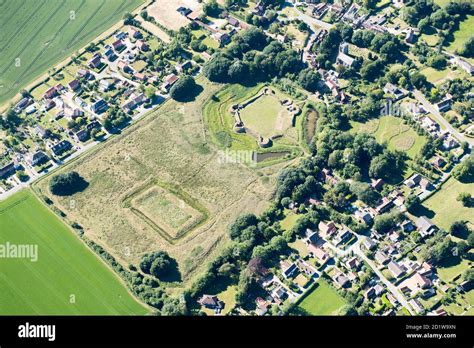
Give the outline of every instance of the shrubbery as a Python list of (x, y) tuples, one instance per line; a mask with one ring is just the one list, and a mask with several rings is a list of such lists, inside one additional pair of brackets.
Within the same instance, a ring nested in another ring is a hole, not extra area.
[(190, 76), (183, 76), (174, 84), (170, 91), (170, 95), (174, 100), (181, 101), (186, 101), (192, 97), (197, 86), (194, 79)]
[(144, 255), (140, 263), (140, 268), (144, 273), (152, 275), (157, 278), (160, 279), (166, 278), (173, 274), (176, 270), (176, 261), (172, 258), (164, 251), (160, 251)]
[(77, 172), (73, 171), (67, 173), (55, 175), (50, 181), (50, 190), (54, 195), (63, 196), (71, 195), (78, 192), (83, 191), (88, 185), (87, 181), (85, 181)]

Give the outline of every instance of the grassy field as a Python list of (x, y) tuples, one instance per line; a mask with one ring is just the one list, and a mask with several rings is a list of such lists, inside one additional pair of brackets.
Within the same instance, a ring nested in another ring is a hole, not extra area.
[[(246, 212), (260, 213), (267, 207), (280, 166), (262, 169), (251, 168), (237, 163), (228, 163), (220, 160), (218, 151), (208, 140), (202, 121), (202, 106), (209, 97), (221, 89), (221, 85), (212, 83), (200, 77), (197, 82), (204, 88), (194, 101), (183, 103), (170, 100), (119, 135), (98, 146), (84, 156), (62, 167), (59, 172), (75, 170), (90, 183), (87, 189), (69, 198), (51, 197), (57, 206), (67, 213), (69, 219), (84, 226), (86, 236), (100, 244), (123, 264), (137, 263), (143, 253), (166, 249), (177, 261), (185, 284), (204, 267), (207, 261), (215, 255), (225, 243), (227, 238), (227, 226), (239, 215)], [(160, 179), (160, 187), (164, 187), (175, 196), (185, 200), (185, 204), (201, 211), (201, 206), (207, 211), (208, 217), (203, 224), (196, 226), (179, 239), (170, 242), (127, 207), (126, 198), (141, 190), (150, 179)], [(34, 188), (49, 196), (49, 176), (36, 183)], [(69, 204), (72, 198), (75, 202), (74, 208)], [(200, 251), (192, 254), (197, 247)], [(175, 194), (179, 188), (179, 195)]]
[(424, 200), (423, 205), (428, 211), (424, 214), (429, 216), (438, 226), (447, 230), (455, 220), (467, 220), (474, 224), (474, 209), (465, 207), (460, 203), (456, 199), (460, 192), (467, 192), (474, 196), (474, 183), (466, 184), (460, 182), (454, 178), (450, 178), (442, 187), (443, 188), (425, 201)]
[(334, 315), (336, 311), (346, 304), (343, 298), (339, 296), (335, 290), (324, 281), (320, 280), (317, 286), (310, 294), (305, 297), (298, 307), (310, 315)]
[(438, 70), (430, 67), (427, 67), (421, 71), (422, 74), (426, 76), (428, 81), (433, 84), (440, 82), (446, 78), (451, 70), (449, 69)]
[(471, 267), (472, 267), (472, 262), (465, 259), (462, 260), (462, 261), (456, 264), (447, 266), (448, 267), (438, 267), (437, 270), (438, 275), (440, 279), (447, 283), (451, 282), (455, 278), (460, 275), (466, 270)]
[(178, 228), (191, 218), (193, 214), (192, 208), (187, 206), (184, 202), (180, 201), (177, 197), (166, 191), (158, 187), (153, 187), (136, 198), (136, 202), (140, 210), (141, 210), (146, 214), (159, 221), (163, 221), (164, 224), (174, 229)]
[(459, 78), (463, 79), (469, 76), (461, 69), (455, 69), (455, 70), (447, 68), (442, 70), (437, 70), (431, 67), (427, 67), (420, 72), (424, 74), (429, 82), (435, 85), (439, 85), (448, 79), (454, 79)]
[(472, 28), (474, 27), (474, 15), (468, 15), (466, 19), (459, 24), (459, 30), (455, 31), (453, 35), (455, 40), (448, 45), (447, 50), (453, 52), (463, 48), (465, 43), (469, 38), (473, 36)]
[(2, 56), (0, 63), (0, 85), (4, 85), (0, 90), (0, 104), (12, 97), (34, 79), (51, 68), (57, 63), (122, 19), (124, 13), (133, 9), (142, 4), (145, 0), (74, 0), (52, 1), (22, 0), (24, 1), (7, 0), (0, 2), (0, 23), (2, 23), (2, 34), (0, 38), (0, 49)]
[(439, 36), (436, 34), (422, 34), (421, 37), (422, 40), (425, 41), (428, 46), (434, 47), (438, 44), (439, 40)]
[[(146, 314), (148, 311), (129, 294), (126, 288), (108, 267), (97, 257), (52, 213), (29, 191), (23, 191), (0, 203), (0, 223), (1, 227), (0, 243), (38, 245), (38, 258), (35, 263), (27, 259), (0, 259), (0, 315), (71, 315), (75, 314), (90, 315)], [(69, 302), (75, 296), (75, 303)]]
[(285, 212), (286, 216), (285, 217), (280, 223), (282, 228), (286, 230), (290, 230), (295, 224), (297, 220), (302, 216), (297, 214), (296, 214), (289, 210), (286, 210)]
[(245, 134), (236, 134), (232, 129), (235, 120), (229, 111), (232, 104), (244, 101), (251, 96), (256, 94), (262, 88), (262, 84), (250, 88), (239, 85), (230, 85), (225, 87), (216, 94), (213, 100), (208, 101), (204, 107), (204, 120), (211, 139), (221, 148), (229, 148), (233, 150), (256, 150), (258, 146), (255, 139)]
[(443, 7), (443, 8), (447, 6), (451, 0), (434, 0), (434, 3), (441, 7)]
[(351, 122), (354, 132), (365, 132), (373, 135), (379, 143), (387, 142), (389, 149), (402, 151), (407, 153), (408, 156), (412, 158), (420, 151), (425, 141), (424, 137), (420, 136), (409, 126), (404, 124), (402, 119), (392, 116), (383, 116), (378, 119), (372, 119), (365, 123)]
[(252, 129), (264, 137), (268, 138), (274, 135), (284, 131), (291, 126), (291, 119), (287, 110), (281, 105), (275, 96), (264, 95), (244, 108), (241, 112), (241, 119), (248, 128)]

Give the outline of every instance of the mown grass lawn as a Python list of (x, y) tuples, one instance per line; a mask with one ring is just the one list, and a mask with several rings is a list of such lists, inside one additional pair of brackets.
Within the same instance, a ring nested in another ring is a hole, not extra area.
[(285, 218), (280, 222), (281, 227), (285, 230), (289, 230), (294, 226), (296, 222), (301, 216), (297, 214), (296, 214), (289, 210), (285, 210), (285, 214), (286, 214)]
[(453, 0), (434, 0), (434, 3), (439, 6), (444, 8), (445, 7)]
[(442, 228), (448, 230), (451, 225), (454, 221), (466, 220), (474, 224), (474, 208), (463, 207), (462, 203), (456, 200), (457, 196), (462, 192), (467, 192), (474, 196), (474, 183), (466, 184), (460, 182), (454, 178), (450, 178), (442, 187), (441, 190), (436, 193), (424, 202), (423, 205), (428, 211), (426, 215), (431, 215), (433, 222)]
[(208, 47), (210, 48), (217, 49), (219, 48), (219, 43), (211, 37), (207, 36), (202, 42)]
[(217, 145), (222, 148), (228, 148), (234, 150), (257, 150), (258, 146), (254, 138), (246, 134), (238, 134), (232, 130), (235, 120), (228, 109), (235, 103), (241, 102), (254, 95), (261, 89), (263, 85), (257, 85), (250, 88), (236, 84), (226, 86), (215, 94), (213, 98), (206, 102), (203, 108), (203, 115), (206, 126), (212, 138)]
[(462, 49), (464, 45), (469, 38), (473, 36), (474, 19), (474, 15), (468, 15), (466, 19), (459, 24), (459, 30), (455, 31), (453, 35), (455, 40), (448, 45), (447, 50), (453, 52)]
[(445, 78), (446, 78), (449, 73), (449, 69), (438, 70), (430, 67), (427, 67), (421, 71), (422, 74), (426, 76), (426, 77), (429, 82), (434, 84), (439, 81)]
[(334, 315), (336, 311), (346, 304), (345, 300), (329, 285), (323, 280), (319, 280), (316, 287), (310, 294), (306, 296), (298, 306), (301, 309), (306, 312), (310, 315)]
[[(237, 285), (231, 285), (225, 281), (216, 281), (210, 288), (206, 289), (206, 294), (215, 295), (224, 303), (224, 308), (219, 315), (225, 315), (231, 311), (235, 307), (236, 303), (236, 299), (235, 297), (237, 293), (237, 289), (238, 289)], [(211, 309), (202, 308), (200, 309), (208, 315), (215, 315), (215, 311)]]
[(424, 137), (420, 136), (409, 126), (403, 123), (403, 119), (393, 116), (383, 116), (379, 118), (370, 120), (364, 123), (356, 122), (351, 122), (353, 132), (365, 132), (374, 136), (379, 143), (387, 143), (389, 149), (406, 152), (409, 157), (412, 158), (419, 152), (426, 141)]
[(426, 42), (427, 45), (433, 47), (437, 45), (439, 40), (439, 36), (436, 34), (432, 34), (430, 35), (426, 34), (422, 34), (421, 37), (422, 40)]
[[(29, 191), (25, 190), (0, 203), (0, 243), (38, 245), (38, 258), (36, 262), (23, 258), (0, 258), (0, 315), (144, 315), (149, 311), (133, 297), (115, 274), (91, 251), (52, 213)], [(75, 303), (71, 303), (71, 299), (75, 299)]]
[[(445, 267), (441, 266), (437, 268), (437, 272), (440, 279), (447, 283), (453, 281), (453, 279), (460, 275), (462, 275), (464, 271), (468, 269), (470, 267), (472, 267), (472, 262), (468, 260), (462, 258), (461, 262), (455, 263), (451, 265), (450, 264)], [(462, 282), (461, 278), (457, 283), (461, 283)]]
[(276, 123), (280, 114), (284, 114), (280, 117), (285, 117), (289, 118), (288, 112), (282, 107), (277, 99), (273, 96), (263, 95), (247, 106), (241, 111), (241, 116), (242, 120), (247, 127), (257, 132), (264, 137), (270, 137), (278, 132)]

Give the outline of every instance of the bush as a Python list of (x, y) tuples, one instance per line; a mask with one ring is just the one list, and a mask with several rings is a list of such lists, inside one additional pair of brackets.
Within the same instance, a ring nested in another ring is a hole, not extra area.
[(160, 251), (149, 254), (145, 254), (142, 258), (140, 264), (140, 268), (144, 273), (152, 275), (159, 279), (163, 279), (167, 278), (176, 272), (176, 261), (172, 258), (164, 251)]
[(188, 76), (184, 76), (177, 81), (171, 89), (170, 92), (170, 96), (175, 100), (179, 101), (183, 101), (188, 100), (191, 95), (193, 95), (195, 89), (197, 85), (196, 85), (195, 81), (192, 77)]
[(16, 173), (16, 174), (18, 178), (21, 182), (26, 182), (29, 178), (29, 176), (24, 172), (26, 171), (21, 170)]
[(83, 191), (88, 185), (87, 181), (85, 181), (76, 171), (70, 172), (53, 176), (50, 182), (50, 190), (54, 195), (63, 196), (71, 195), (78, 192)]

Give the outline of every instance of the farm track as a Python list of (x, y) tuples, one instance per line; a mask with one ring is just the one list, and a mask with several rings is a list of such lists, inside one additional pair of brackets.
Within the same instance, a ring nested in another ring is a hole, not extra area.
[(6, 213), (5, 212), (23, 202), (27, 199), (27, 197), (23, 197), (23, 198), (17, 201), (16, 201), (3, 209), (0, 210), (0, 214)]

